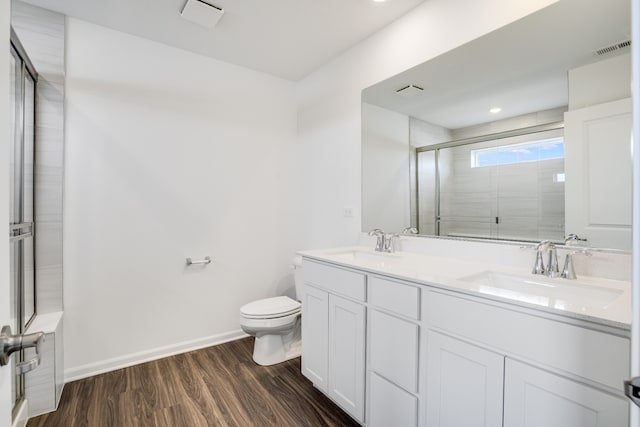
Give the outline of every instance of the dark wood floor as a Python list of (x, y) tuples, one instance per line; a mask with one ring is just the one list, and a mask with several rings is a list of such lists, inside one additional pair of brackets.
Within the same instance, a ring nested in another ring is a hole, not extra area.
[(170, 427), (238, 426), (358, 426), (355, 422), (317, 390), (300, 374), (300, 358), (270, 367), (257, 366), (252, 359), (253, 338), (240, 340), (115, 371), (66, 384), (58, 411), (29, 420), (28, 427), (77, 427), (81, 426), (120, 427), (163, 426)]

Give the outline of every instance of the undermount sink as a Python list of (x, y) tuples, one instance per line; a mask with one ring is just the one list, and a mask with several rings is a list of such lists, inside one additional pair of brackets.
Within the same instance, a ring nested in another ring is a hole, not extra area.
[(471, 283), (472, 289), (481, 293), (544, 306), (561, 309), (577, 308), (583, 310), (590, 308), (605, 309), (623, 294), (623, 290), (619, 289), (600, 286), (578, 280), (571, 280), (531, 275), (530, 276), (507, 274), (494, 271), (486, 271), (461, 278), (459, 280)]

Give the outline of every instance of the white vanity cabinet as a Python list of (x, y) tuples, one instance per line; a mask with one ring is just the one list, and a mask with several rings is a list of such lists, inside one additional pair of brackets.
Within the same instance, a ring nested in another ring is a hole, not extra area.
[(304, 287), (302, 333), (302, 373), (313, 382), (314, 386), (325, 393), (355, 419), (364, 424), (365, 372), (365, 310), (366, 280), (364, 274), (323, 264), (304, 260), (303, 266)]
[(547, 318), (511, 309), (505, 304), (486, 302), (475, 298), (434, 291), (427, 298), (427, 310), (429, 323), (427, 361), (427, 426), (487, 426), (522, 427), (526, 426), (565, 427), (591, 426), (628, 427), (628, 402), (621, 393), (623, 380), (628, 375), (629, 339), (604, 332), (587, 323)]
[(427, 358), (427, 426), (454, 427), (458, 426), (517, 427), (533, 426), (556, 427), (628, 427), (628, 406), (625, 398), (565, 377), (504, 356), (500, 354), (430, 330), (428, 334), (429, 347)]
[(380, 273), (304, 258), (303, 269), (304, 284), (302, 334), (302, 373), (357, 421), (367, 426), (428, 427), (520, 427), (529, 426), (560, 427), (587, 426), (628, 427), (628, 403), (622, 392), (623, 381), (629, 376), (629, 339), (627, 330), (601, 322), (538, 310), (505, 301), (499, 301)]

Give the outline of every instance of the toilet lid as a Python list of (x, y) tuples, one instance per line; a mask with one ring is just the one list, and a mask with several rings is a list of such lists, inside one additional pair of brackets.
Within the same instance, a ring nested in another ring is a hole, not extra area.
[(301, 303), (285, 296), (281, 296), (271, 298), (263, 299), (251, 302), (241, 307), (240, 311), (242, 315), (248, 318), (259, 318), (280, 317), (299, 312), (301, 307)]

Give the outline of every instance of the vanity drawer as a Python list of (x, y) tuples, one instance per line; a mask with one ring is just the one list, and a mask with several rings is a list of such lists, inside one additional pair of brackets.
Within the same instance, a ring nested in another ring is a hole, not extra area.
[(368, 282), (369, 284), (369, 302), (378, 307), (411, 319), (420, 320), (420, 288), (416, 286), (410, 285), (373, 276), (369, 276)]
[(369, 332), (370, 346), (369, 351), (370, 369), (397, 385), (410, 392), (418, 392), (419, 335), (419, 325), (373, 309), (369, 311)]
[(351, 298), (358, 301), (366, 301), (366, 276), (361, 273), (308, 260), (303, 258), (302, 273), (304, 283), (316, 287), (322, 288), (333, 293)]
[(369, 418), (367, 425), (373, 427), (404, 426), (409, 427), (418, 425), (418, 399), (413, 395), (405, 391), (372, 372), (370, 378)]

